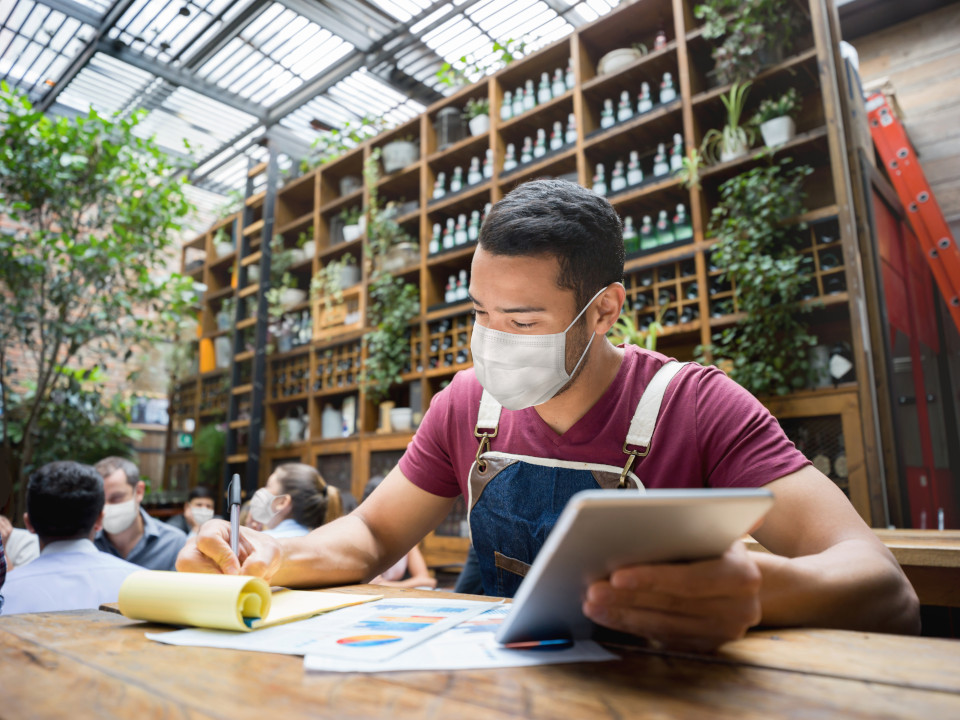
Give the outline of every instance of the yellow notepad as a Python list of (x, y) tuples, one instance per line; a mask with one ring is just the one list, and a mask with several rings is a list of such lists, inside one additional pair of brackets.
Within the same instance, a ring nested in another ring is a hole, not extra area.
[(264, 580), (255, 577), (144, 570), (133, 573), (122, 584), (119, 595), (119, 611), (128, 618), (170, 624), (239, 631), (248, 631), (293, 621), (341, 608), (380, 599), (383, 595), (355, 595), (331, 592), (302, 591), (283, 589), (273, 592)]

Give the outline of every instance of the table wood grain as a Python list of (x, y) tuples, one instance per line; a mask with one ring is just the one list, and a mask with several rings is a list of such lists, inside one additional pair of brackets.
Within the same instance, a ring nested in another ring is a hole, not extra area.
[[(5, 720), (61, 718), (219, 718), (226, 720), (277, 718), (426, 718), (468, 720), (582, 718), (592, 720), (623, 718), (713, 718), (748, 719), (829, 717), (872, 718), (960, 717), (960, 642), (829, 630), (757, 631), (711, 655), (672, 653), (641, 647), (614, 646), (620, 661), (516, 669), (366, 674), (306, 673), (299, 657), (215, 649), (168, 646), (146, 640), (144, 632), (161, 626), (132, 621), (114, 613), (88, 610), (0, 617), (0, 716)], [(443, 597), (449, 594), (387, 589), (389, 595)], [(385, 588), (361, 586), (342, 589), (351, 592), (384, 592)]]

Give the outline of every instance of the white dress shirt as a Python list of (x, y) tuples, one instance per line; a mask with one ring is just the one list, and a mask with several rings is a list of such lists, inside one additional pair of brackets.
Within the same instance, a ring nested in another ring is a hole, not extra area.
[(271, 529), (264, 530), (263, 533), (276, 538), (285, 538), (300, 537), (310, 533), (311, 529), (299, 523), (295, 520), (291, 518), (286, 518), (275, 527)]
[(99, 551), (88, 538), (52, 542), (42, 549), (38, 558), (27, 565), (15, 568), (9, 572), (1, 591), (5, 599), (2, 615), (94, 608), (103, 603), (117, 602), (121, 583), (131, 573), (143, 568)]

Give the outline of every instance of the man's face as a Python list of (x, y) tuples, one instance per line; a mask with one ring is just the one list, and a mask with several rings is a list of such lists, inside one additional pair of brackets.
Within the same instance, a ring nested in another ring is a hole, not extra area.
[(126, 502), (132, 499), (136, 499), (136, 505), (138, 510), (143, 497), (145, 486), (142, 481), (138, 482), (136, 487), (130, 485), (123, 470), (117, 469), (104, 479), (105, 504), (117, 504)]
[[(470, 295), (473, 300), (477, 323), (494, 330), (521, 335), (544, 335), (564, 332), (580, 311), (573, 291), (558, 286), (559, 266), (557, 259), (551, 256), (523, 256), (515, 257), (492, 254), (478, 247), (473, 258), (470, 281)], [(583, 315), (566, 335), (566, 369), (568, 374), (576, 365), (590, 339), (586, 319)], [(586, 361), (578, 369), (578, 376)], [(566, 387), (574, 382), (575, 375)]]

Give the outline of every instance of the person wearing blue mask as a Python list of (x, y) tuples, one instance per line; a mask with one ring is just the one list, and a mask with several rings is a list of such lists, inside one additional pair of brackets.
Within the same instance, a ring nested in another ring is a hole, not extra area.
[(150, 516), (141, 506), (145, 491), (145, 483), (140, 479), (138, 467), (128, 459), (117, 457), (107, 457), (95, 464), (95, 468), (103, 478), (106, 501), (104, 508), (103, 529), (97, 533), (94, 543), (98, 549), (148, 569), (157, 570), (174, 570), (178, 553), (186, 541), (186, 534), (181, 530)]
[(513, 596), (567, 500), (578, 490), (604, 488), (766, 487), (777, 497), (755, 537), (771, 553), (753, 553), (737, 541), (721, 557), (695, 563), (625, 566), (589, 587), (581, 610), (600, 625), (683, 649), (706, 650), (743, 635), (751, 626), (818, 626), (894, 632), (918, 632), (919, 606), (915, 593), (889, 551), (863, 522), (840, 490), (795, 448), (766, 408), (717, 368), (678, 363), (665, 355), (605, 340), (624, 306), (624, 253), (620, 218), (607, 200), (573, 183), (543, 178), (517, 186), (492, 208), (482, 227), (472, 262), (469, 291), (476, 317), (471, 344), (474, 368), (456, 374), (449, 386), (437, 394), (402, 459), (373, 494), (353, 514), (302, 537), (283, 541), (248, 531), (239, 558), (229, 551), (229, 527), (211, 520), (177, 558), (179, 570), (256, 574), (284, 587), (347, 584), (368, 580), (387, 569), (448, 515), (458, 495), (467, 499), (471, 534), (486, 595)]

